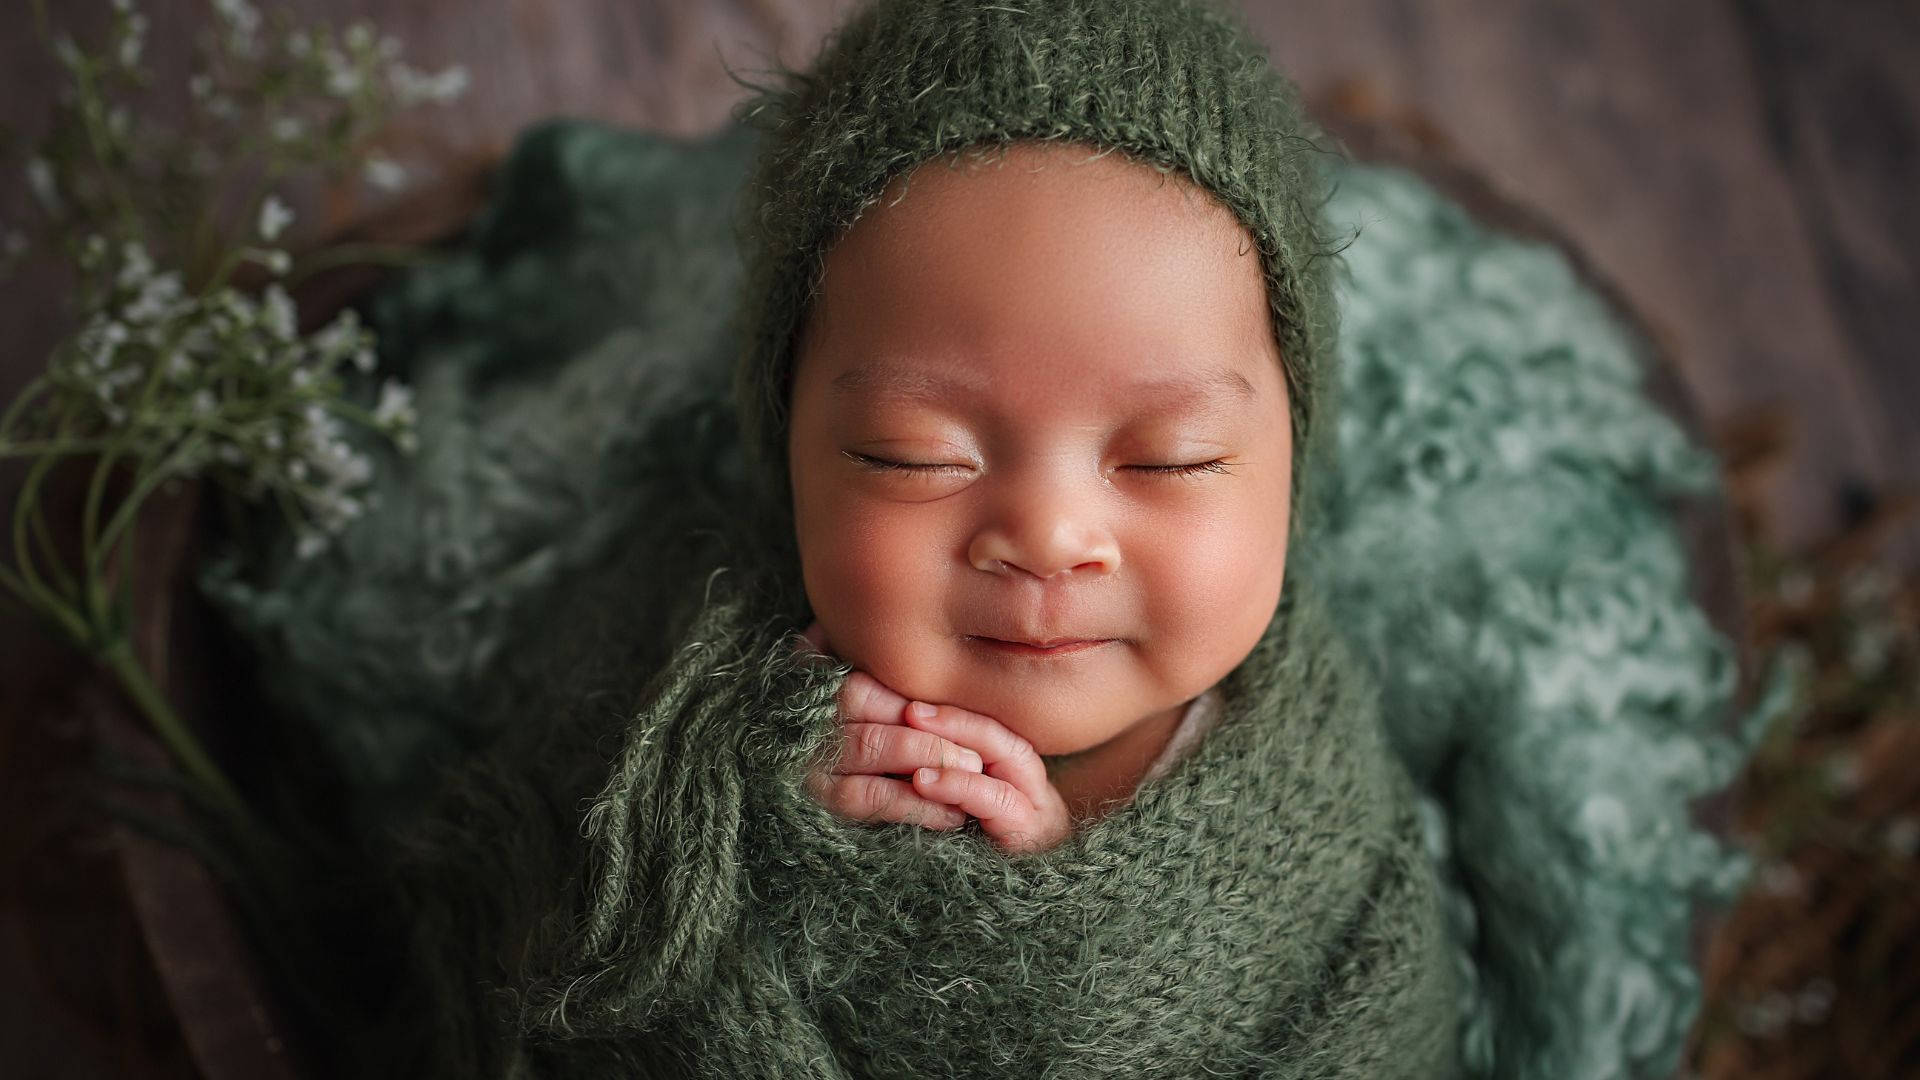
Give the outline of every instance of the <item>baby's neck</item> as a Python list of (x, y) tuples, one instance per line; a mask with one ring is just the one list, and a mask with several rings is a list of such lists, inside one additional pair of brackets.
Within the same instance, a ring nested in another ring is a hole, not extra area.
[(1105, 742), (1075, 753), (1045, 757), (1050, 781), (1062, 797), (1075, 823), (1090, 823), (1130, 799), (1136, 788), (1170, 741), (1190, 703), (1182, 703), (1144, 718)]

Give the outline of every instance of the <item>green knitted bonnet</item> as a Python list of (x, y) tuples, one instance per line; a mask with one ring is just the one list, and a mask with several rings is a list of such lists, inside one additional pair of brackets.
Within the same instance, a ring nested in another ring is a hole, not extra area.
[(1320, 132), (1303, 113), (1296, 88), (1268, 62), (1266, 51), (1235, 11), (1210, 0), (877, 0), (852, 15), (827, 42), (809, 73), (781, 71), (783, 85), (759, 90), (736, 112), (766, 136), (742, 198), (739, 239), (747, 267), (742, 306), (743, 344), (733, 382), (744, 447), (775, 537), (792, 534), (786, 447), (794, 349), (831, 245), (879, 198), (890, 179), (929, 159), (961, 149), (1025, 139), (1065, 139), (1113, 149), (1164, 171), (1178, 168), (1232, 211), (1258, 245), (1292, 406), (1294, 535), (1300, 534), (1303, 485), (1330, 443), (1336, 326)]

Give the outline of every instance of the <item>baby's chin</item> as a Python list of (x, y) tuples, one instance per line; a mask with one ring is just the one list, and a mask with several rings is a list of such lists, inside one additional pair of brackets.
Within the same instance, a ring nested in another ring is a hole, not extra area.
[[(944, 665), (888, 664), (883, 657), (865, 671), (909, 698), (957, 707), (991, 717), (1030, 743), (1038, 753), (1048, 756), (1080, 752), (1098, 745), (1177, 701), (1152, 701), (1153, 693), (1113, 665), (1124, 658), (1114, 657), (1104, 663), (1084, 665), (1079, 660), (1062, 658), (1006, 667), (982, 666), (965, 662)], [(1057, 674), (1047, 667), (1058, 664)]]

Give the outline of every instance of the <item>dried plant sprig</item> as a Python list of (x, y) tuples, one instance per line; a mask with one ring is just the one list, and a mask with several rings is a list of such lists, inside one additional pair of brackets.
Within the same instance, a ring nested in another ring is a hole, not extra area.
[[(285, 242), (298, 225), (286, 186), (315, 173), (339, 177), (378, 161), (387, 180), (399, 165), (371, 155), (370, 140), (401, 107), (456, 97), (467, 79), (459, 67), (431, 76), (404, 65), (399, 43), (361, 22), (339, 31), (264, 16), (248, 0), (210, 0), (210, 28), (198, 41), (186, 122), (169, 126), (146, 114), (148, 77), (141, 64), (149, 21), (131, 0), (114, 0), (105, 40), (90, 48), (54, 31), (43, 0), (34, 0), (36, 26), (64, 75), (48, 128), (21, 165), (38, 219), (0, 227), (0, 271), (37, 249), (69, 274), (74, 331), (51, 350), (46, 369), (0, 412), (0, 457), (28, 464), (0, 550), (0, 595), (11, 594), (104, 664), (148, 717), (202, 797), (244, 819), (239, 797), (159, 692), (131, 649), (131, 574), (143, 504), (151, 494), (181, 480), (205, 480), (254, 500), (273, 500), (289, 519), (301, 556), (315, 555), (366, 509), (374, 465), (347, 437), (350, 424), (382, 432), (404, 452), (414, 448), (414, 416), (407, 387), (388, 379), (371, 407), (347, 393), (351, 382), (369, 383), (377, 364), (374, 335), (350, 309), (306, 333), (290, 287), (307, 273), (351, 262), (407, 262), (418, 256), (410, 250), (363, 244), (318, 247), (295, 259)], [(47, 518), (44, 487), (61, 461), (92, 462), (77, 529), (79, 552), (62, 551)]]

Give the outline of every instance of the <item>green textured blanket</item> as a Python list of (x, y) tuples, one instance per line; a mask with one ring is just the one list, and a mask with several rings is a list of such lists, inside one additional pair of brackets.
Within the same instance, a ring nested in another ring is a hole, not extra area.
[[(1462, 1058), (1472, 1076), (1583, 1078), (1668, 1076), (1698, 1000), (1689, 936), (1694, 901), (1728, 894), (1744, 868), (1688, 823), (1688, 802), (1725, 784), (1744, 750), (1720, 734), (1733, 685), (1732, 653), (1693, 604), (1670, 505), (1713, 491), (1713, 466), (1639, 390), (1644, 350), (1551, 249), (1494, 235), (1405, 174), (1354, 165), (1341, 168), (1330, 216), (1357, 234), (1343, 256), (1339, 476), (1324, 487), (1326, 531), (1290, 555), (1289, 577), (1315, 589), (1378, 686), (1387, 733), (1417, 783), (1429, 854), (1441, 875), (1460, 984)], [(403, 279), (376, 304), (384, 363), (412, 377), (421, 415), (419, 459), (382, 462), (378, 508), (321, 560), (296, 559), (290, 538), (210, 565), (204, 582), (255, 648), (262, 680), (330, 789), (344, 792), (352, 833), (374, 835), (416, 814), (436, 768), (488, 747), (512, 769), (465, 771), (466, 796), (513, 811), (479, 856), (459, 864), (429, 853), (469, 850), (471, 831), (416, 831), (413, 919), (425, 941), (489, 941), (445, 995), (397, 1015), (406, 1035), (432, 1028), (448, 1047), (500, 1047), (497, 1018), (528, 1006), (542, 1038), (566, 1028), (565, 998), (491, 995), (509, 972), (593, 974), (626, 948), (578, 951), (609, 855), (577, 840), (586, 807), (604, 791), (655, 674), (697, 661), (674, 650), (695, 624), (713, 568), (744, 563), (729, 543), (730, 506), (743, 481), (727, 404), (728, 310), (740, 273), (726, 218), (753, 148), (743, 131), (691, 145), (581, 123), (531, 130), (506, 166), (493, 206), (453, 258)], [(603, 976), (582, 985), (579, 1031), (603, 1035), (620, 990)], [(830, 978), (761, 964), (767, 983), (835, 999)], [(748, 813), (741, 836), (781, 819)], [(625, 883), (648, 881), (644, 848)], [(524, 929), (537, 951), (511, 946)]]
[[(805, 767), (837, 744), (835, 693), (848, 668), (795, 655), (793, 612), (725, 571), (709, 582), (704, 609), (633, 717), (576, 711), (565, 728), (521, 729), (457, 781), (409, 863), (422, 945), (409, 966), (428, 976), (409, 1017), (450, 1019), (420, 1066), (446, 1075), (787, 1077), (1204, 1076), (1444, 1078), (1455, 1074), (1458, 987), (1411, 787), (1379, 728), (1370, 674), (1342, 645), (1315, 601), (1291, 594), (1258, 648), (1223, 684), (1224, 718), (1194, 753), (1119, 809), (1046, 854), (1008, 858), (980, 833), (853, 825), (829, 816), (804, 790)], [(585, 814), (587, 841), (558, 791), (603, 769), (607, 775)]]

